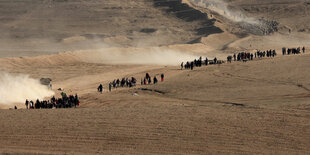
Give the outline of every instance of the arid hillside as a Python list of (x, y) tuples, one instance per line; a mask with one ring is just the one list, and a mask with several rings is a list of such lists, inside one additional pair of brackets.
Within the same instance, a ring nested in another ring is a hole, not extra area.
[(308, 17), (310, 13), (309, 8), (310, 10), (310, 5), (309, 1), (305, 0), (262, 0), (258, 1), (254, 0), (236, 0), (234, 1), (227, 1), (230, 6), (236, 7), (235, 9), (239, 10), (244, 13), (248, 16), (252, 17), (269, 19), (272, 20), (276, 20), (280, 25), (279, 30), (284, 33), (288, 33), (287, 29), (292, 31), (290, 32), (303, 32), (310, 33), (310, 20)]
[[(310, 154), (310, 78), (310, 42), (308, 10), (309, 2), (301, 0), (113, 0), (0, 0), (0, 7), (0, 154), (144, 154)], [(52, 96), (61, 97), (62, 92), (79, 96), (80, 105), (76, 108), (26, 109), (25, 100), (50, 100)], [(255, 57), (251, 60), (244, 57), (238, 61), (226, 62), (226, 58), (238, 52), (250, 52), (264, 51), (273, 49), (278, 53), (273, 57)], [(221, 63), (184, 70), (180, 69), (180, 63), (200, 58), (209, 58), (210, 62), (216, 57)], [(135, 87), (117, 87), (108, 92), (109, 84), (113, 80), (134, 77), (138, 80)], [(282, 55), (282, 47), (295, 48), (304, 46), (305, 51), (295, 55)], [(160, 81), (156, 84), (142, 84), (147, 72), (153, 81), (155, 77)], [(51, 89), (39, 83), (39, 78), (51, 78)], [(101, 94), (97, 88), (101, 83), (104, 89)], [(162, 73), (166, 77), (161, 81)]]
[(23, 1), (0, 1), (0, 19), (1, 23), (0, 30), (1, 35), (0, 40), (0, 57), (34, 55), (39, 55), (71, 50), (96, 49), (109, 46), (124, 47), (132, 46), (136, 47), (168, 45), (194, 42), (194, 41), (203, 36), (210, 34), (222, 32), (220, 29), (213, 26), (214, 20), (210, 20), (206, 15), (196, 10), (192, 9), (178, 1), (171, 3), (157, 3), (151, 0), (138, 0), (134, 1), (130, 0), (123, 1), (107, 0), (86, 1), (82, 0), (44, 0), (40, 1), (34, 0), (27, 0)]
[[(106, 65), (95, 63), (87, 63), (81, 62), (69, 53), (58, 56), (28, 58), (11, 60), (17, 66), (8, 68), (8, 72), (15, 73), (30, 74), (33, 78), (49, 77), (53, 79), (54, 90), (58, 97), (60, 92), (55, 89), (61, 87), (69, 94), (80, 94), (81, 106), (75, 109), (25, 110), (22, 103), (17, 105), (20, 110), (0, 110), (0, 152), (12, 154), (120, 154), (125, 153), (130, 154), (241, 154), (309, 154), (309, 109), (309, 95), (310, 82), (308, 77), (309, 71), (309, 54), (289, 56), (279, 56), (275, 58), (257, 59), (246, 63), (236, 62), (219, 65), (204, 66), (193, 71), (183, 70), (173, 66), (167, 67), (159, 65), (152, 66), (146, 65)], [(138, 86), (133, 88), (119, 88), (109, 92), (105, 90), (103, 94), (98, 93), (96, 88), (102, 82), (106, 90), (109, 82), (116, 78), (135, 76), (138, 80), (143, 77), (147, 71), (153, 76), (164, 73), (166, 77), (165, 81), (157, 85)], [(67, 63), (56, 62), (60, 58), (73, 58)], [(40, 58), (49, 61), (38, 63)], [(10, 108), (4, 105), (0, 108)]]

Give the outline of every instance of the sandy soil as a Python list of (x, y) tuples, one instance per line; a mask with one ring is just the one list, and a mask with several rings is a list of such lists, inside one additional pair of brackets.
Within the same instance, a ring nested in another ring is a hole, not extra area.
[[(282, 46), (291, 47), (305, 46), (310, 49), (308, 27), (307, 9), (299, 16), (300, 10), (309, 6), (306, 1), (298, 0), (293, 2), (284, 0), (262, 1), (258, 2), (245, 0), (227, 1), (227, 5), (240, 11), (250, 17), (274, 19), (280, 23), (279, 32), (266, 36), (254, 35), (250, 33), (239, 35), (243, 32), (234, 23), (207, 9), (197, 6), (189, 0), (183, 1), (192, 7), (188, 13), (183, 9), (190, 7), (177, 2), (153, 1), (145, 0), (120, 2), (116, 1), (82, 1), (61, 0), (53, 1), (45, 0), (41, 2), (33, 1), (0, 1), (1, 19), (5, 24), (0, 26), (1, 33), (10, 28), (9, 33), (3, 33), (0, 42), (4, 47), (0, 51), (0, 57), (15, 56), (0, 59), (0, 71), (14, 74), (28, 74), (32, 78), (50, 77), (53, 81), (53, 89), (59, 97), (61, 87), (69, 94), (79, 93), (81, 101), (81, 107), (72, 109), (25, 110), (23, 103), (15, 103), (20, 110), (6, 110), (14, 105), (0, 105), (0, 153), (7, 154), (310, 154), (310, 106), (309, 51), (302, 55), (280, 56), (273, 58), (256, 59), (246, 63), (236, 62), (199, 68), (192, 71), (178, 69), (178, 62), (200, 56), (214, 58), (225, 59), (227, 55), (236, 51), (262, 49), (277, 49), (279, 54)], [(109, 82), (117, 78), (135, 76), (139, 81), (147, 72), (158, 77), (163, 72), (167, 79), (157, 85), (139, 86), (132, 88), (123, 88), (100, 94), (95, 90), (101, 82), (106, 90)], [(65, 50), (72, 51), (55, 54), (44, 55)], [(283, 10), (289, 9), (291, 14), (284, 14)], [(212, 24), (207, 30), (205, 23)], [(223, 32), (219, 33), (219, 27)]]
[[(115, 47), (133, 47), (156, 46), (169, 45), (192, 42), (203, 36), (222, 31), (216, 27), (212, 28), (213, 21), (206, 18), (196, 18), (196, 16), (201, 17), (206, 16), (198, 11), (190, 11), (190, 8), (184, 7), (179, 1), (175, 6), (181, 6), (178, 11), (173, 7), (169, 11), (166, 6), (155, 6), (154, 2), (150, 0), (122, 1), (106, 0), (88, 1), (62, 0), (58, 1), (48, 0), (39, 1), (33, 0), (24, 0), (22, 1), (0, 1), (0, 19), (1, 23), (0, 30), (1, 35), (0, 40), (0, 57), (25, 56), (30, 56), (55, 53), (62, 51), (90, 49), (94, 49), (112, 46)], [(188, 11), (182, 13), (183, 8)], [(207, 25), (208, 31), (204, 30)], [(192, 19), (189, 23), (188, 19)]]
[[(50, 69), (54, 70), (55, 86), (63, 86), (64, 90), (72, 89), (68, 92), (81, 94), (81, 107), (76, 109), (54, 110), (34, 110), (30, 111), (22, 110), (1, 110), (1, 152), (6, 153), (38, 153), (97, 154), (108, 153), (119, 154), (124, 152), (132, 154), (173, 154), (238, 153), (257, 154), (264, 153), (289, 154), (293, 153), (304, 154), (309, 154), (309, 101), (310, 81), (304, 73), (309, 73), (308, 53), (307, 55), (281, 57), (245, 63), (235, 63), (216, 66), (203, 67), (193, 71), (181, 71), (176, 67), (147, 66), (143, 67), (115, 66), (111, 67), (120, 71), (117, 75), (105, 65), (95, 64), (64, 65), (62, 69), (58, 69), (41, 67), (38, 73), (31, 73), (31, 67), (17, 72), (25, 72), (39, 76), (48, 76)], [(131, 76), (142, 77), (146, 71), (152, 75), (165, 72), (167, 78), (165, 82), (155, 86), (140, 86), (130, 89), (119, 89), (110, 93), (98, 94), (95, 89), (99, 82), (106, 83), (116, 77)], [(92, 73), (83, 73), (84, 68), (92, 68)], [(65, 75), (67, 69), (73, 72)], [(145, 88), (148, 90), (142, 90), (138, 88)]]

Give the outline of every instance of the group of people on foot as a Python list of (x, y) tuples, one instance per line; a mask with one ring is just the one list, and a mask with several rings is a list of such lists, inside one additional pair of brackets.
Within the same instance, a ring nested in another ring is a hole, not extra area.
[[(137, 84), (137, 79), (134, 77), (130, 77), (132, 78), (128, 78), (116, 79), (114, 80), (108, 84), (108, 88), (109, 92), (111, 92), (113, 88), (114, 89), (121, 87), (121, 88), (125, 87), (132, 88), (130, 87), (135, 87)], [(152, 80), (154, 85), (158, 83), (158, 80), (156, 76), (153, 77), (153, 81), (149, 73), (146, 73), (145, 77), (143, 78), (141, 78), (141, 85), (147, 85), (152, 84)], [(104, 88), (102, 84), (99, 84), (98, 88), (97, 86), (97, 91), (103, 94)], [(161, 80), (163, 83), (164, 79), (164, 74), (161, 74)]]
[[(50, 100), (46, 100), (40, 101), (38, 98), (35, 102), (27, 99), (25, 102), (26, 109), (41, 109), (64, 108), (70, 108), (79, 106), (80, 102), (77, 94), (75, 96), (71, 95), (67, 96), (63, 91), (61, 94), (62, 98), (56, 98), (53, 96)], [(237, 61), (241, 61), (245, 62), (257, 58), (270, 57), (274, 57), (277, 55), (276, 50), (270, 50), (262, 51), (258, 50), (254, 53), (244, 52), (240, 52), (236, 54), (230, 55), (227, 58), (227, 62)], [(224, 62), (224, 61), (219, 60), (218, 61), (216, 57), (210, 61), (207, 57), (203, 61), (201, 57), (192, 61), (187, 61), (184, 65), (184, 62), (181, 63), (181, 70), (188, 69), (192, 70), (196, 67), (200, 67), (204, 65), (220, 64)], [(136, 78), (133, 77), (129, 78), (116, 79), (109, 83), (108, 87), (110, 92), (114, 89), (121, 87), (134, 87), (138, 84)], [(282, 47), (282, 55), (300, 54), (306, 52), (306, 47), (299, 48), (301, 47), (295, 48), (288, 48)], [(149, 73), (146, 73), (144, 78), (141, 78), (141, 85), (157, 84), (158, 82), (156, 75), (152, 78)], [(97, 89), (101, 94), (103, 91), (103, 86), (104, 85), (100, 84)], [(160, 74), (161, 82), (164, 82), (164, 74)], [(16, 105), (14, 108), (17, 109)]]
[(252, 60), (255, 58), (271, 57), (275, 57), (277, 55), (276, 50), (270, 50), (272, 49), (264, 51), (256, 50), (258, 51), (254, 53), (246, 52), (240, 52), (237, 54), (232, 55), (234, 56), (228, 56), (227, 58), (227, 62), (231, 62), (233, 58), (233, 61), (242, 61), (244, 62)]
[[(71, 95), (67, 96), (67, 94), (63, 92), (61, 94), (62, 97), (60, 98), (56, 98), (53, 96), (50, 100), (46, 100), (40, 101), (38, 98), (35, 102), (31, 100), (26, 99), (25, 103), (26, 109), (45, 109), (62, 108), (71, 108), (79, 106), (80, 102), (79, 103), (79, 98), (77, 94), (74, 96), (75, 95)], [(15, 109), (17, 109), (16, 107)]]
[[(253, 53), (247, 52), (239, 52), (239, 53), (227, 56), (227, 62), (237, 61), (241, 61), (246, 62), (254, 59), (255, 58), (274, 57), (278, 54), (277, 53), (276, 50), (270, 50), (272, 49), (264, 51), (257, 50), (257, 51)], [(208, 60), (207, 56), (205, 60), (202, 60), (202, 57), (198, 58), (200, 59), (196, 59), (193, 61), (187, 61), (184, 65), (184, 62), (181, 63), (181, 70), (186, 69), (194, 70), (194, 67), (202, 67), (200, 66), (205, 65), (220, 64), (224, 62), (225, 61), (217, 60), (216, 56), (213, 60)], [(285, 47), (283, 48), (282, 49), (282, 53), (283, 55), (298, 54), (305, 53), (306, 51), (305, 47), (299, 48), (301, 47), (295, 48), (290, 48), (286, 49)]]
[(186, 69), (188, 69), (193, 70), (195, 66), (196, 67), (201, 67), (203, 65), (207, 65), (205, 66), (215, 64), (220, 64), (224, 61), (218, 61), (216, 57), (212, 60), (210, 60), (206, 57), (205, 61), (204, 59), (203, 61), (201, 56), (199, 59), (196, 59), (192, 61), (187, 61), (184, 65), (184, 62), (181, 63), (181, 70)]
[(295, 48), (290, 48), (286, 49), (284, 46), (282, 49), (282, 54), (285, 55), (297, 54), (301, 54), (301, 52), (303, 53), (307, 52), (306, 51), (305, 47), (299, 48), (301, 47)]
[[(135, 77), (130, 77), (132, 78), (122, 78), (121, 80), (117, 79), (113, 80), (113, 82), (110, 82), (108, 86), (110, 92), (111, 90), (112, 92), (112, 88), (115, 88), (113, 89), (120, 87), (128, 87), (130, 88), (136, 86), (137, 81)], [(102, 94), (102, 91), (101, 92)]]
[[(141, 85), (148, 85), (152, 84), (152, 79), (150, 75), (148, 74), (150, 73), (146, 73), (145, 77), (143, 78), (141, 78)], [(156, 74), (153, 78), (153, 84), (157, 84), (158, 82), (158, 78), (157, 80)], [(161, 82), (164, 82), (164, 76), (163, 72), (160, 76), (161, 78)]]

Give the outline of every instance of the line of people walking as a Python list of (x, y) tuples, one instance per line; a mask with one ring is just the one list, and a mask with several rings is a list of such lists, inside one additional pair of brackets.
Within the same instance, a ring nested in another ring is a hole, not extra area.
[[(247, 52), (240, 52), (236, 54), (236, 53), (232, 55), (227, 56), (227, 62), (231, 63), (233, 61), (241, 61), (246, 62), (252, 60), (253, 60), (256, 58), (273, 57), (277, 56), (277, 53), (275, 49), (271, 50), (272, 49), (264, 51), (257, 50), (257, 51), (253, 53)], [(194, 67), (200, 67), (203, 65), (207, 66), (208, 65), (217, 64), (221, 64), (225, 62), (221, 60), (217, 60), (216, 56), (213, 60), (210, 60), (206, 57), (205, 61), (204, 59), (203, 61), (201, 56), (199, 59), (195, 59), (194, 61), (187, 61), (184, 65), (184, 62), (181, 62), (181, 70), (186, 69), (194, 70)], [(307, 52), (305, 47), (299, 48), (301, 47), (295, 48), (288, 48), (283, 47), (282, 50), (282, 55), (299, 54)]]
[(301, 54), (301, 52), (304, 53), (306, 52), (306, 48), (305, 47), (299, 48), (301, 47), (295, 48), (288, 48), (288, 49), (284, 47), (282, 49), (282, 54), (285, 55), (297, 54)]
[[(129, 88), (134, 87), (137, 85), (137, 79), (134, 77), (130, 77), (132, 78), (122, 78), (121, 80), (117, 79), (116, 79), (111, 82), (109, 82), (108, 87), (108, 91), (110, 92), (113, 90), (111, 89), (116, 89), (121, 87), (121, 88), (125, 87)], [(158, 78), (157, 80), (156, 74), (153, 78), (153, 81), (149, 73), (146, 73), (145, 77), (143, 78), (141, 78), (141, 85), (145, 85), (156, 84), (158, 83)], [(104, 89), (103, 84), (99, 84), (98, 88), (97, 86), (97, 90), (99, 93), (103, 93)], [(161, 74), (161, 82), (164, 82), (164, 74)]]
[[(141, 85), (148, 85), (152, 84), (152, 79), (150, 75), (148, 74), (150, 73), (146, 73), (145, 77), (143, 78), (141, 78)], [(157, 84), (158, 82), (158, 78), (157, 80), (156, 74), (153, 78), (153, 84)], [(160, 76), (161, 78), (161, 82), (164, 82), (164, 76), (163, 72)]]
[(216, 57), (212, 60), (210, 60), (206, 57), (205, 61), (204, 59), (203, 61), (201, 56), (199, 59), (195, 59), (192, 61), (187, 61), (184, 65), (184, 62), (181, 63), (181, 70), (186, 69), (188, 69), (193, 70), (195, 66), (196, 67), (202, 67), (203, 65), (207, 65), (205, 66), (209, 65), (218, 64), (222, 64), (223, 62), (222, 60), (218, 60)]
[(232, 55), (234, 56), (228, 56), (226, 61), (231, 63), (232, 59), (234, 60), (232, 61), (241, 61), (246, 62), (252, 60), (254, 60), (254, 58), (258, 58), (271, 57), (275, 57), (277, 54), (276, 50), (273, 50), (269, 49), (271, 50), (262, 51), (258, 50), (254, 53), (246, 52), (240, 52), (237, 54)]

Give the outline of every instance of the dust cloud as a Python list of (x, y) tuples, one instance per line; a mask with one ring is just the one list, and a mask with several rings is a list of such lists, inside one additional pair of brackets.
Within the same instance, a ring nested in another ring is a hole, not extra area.
[(229, 8), (228, 4), (223, 1), (219, 0), (193, 0), (194, 3), (199, 6), (205, 8), (207, 8), (227, 18), (235, 22), (245, 22), (251, 24), (259, 24), (259, 22), (257, 19), (248, 17), (239, 11), (233, 10)]
[(25, 102), (26, 99), (34, 100), (38, 99), (42, 100), (43, 98), (48, 97), (54, 95), (54, 91), (50, 90), (45, 86), (41, 84), (40, 84), (39, 80), (38, 80), (31, 78), (27, 75), (14, 75), (4, 72), (0, 72), (0, 105), (12, 105), (17, 103), (21, 103)]
[(165, 49), (154, 47), (150, 48), (110, 48), (93, 51), (81, 51), (80, 50), (79, 55), (84, 61), (93, 63), (116, 64), (126, 64), (149, 65), (168, 65), (173, 66), (180, 65), (181, 62), (184, 62), (196, 59), (198, 58), (198, 56), (191, 54), (183, 53), (176, 50), (169, 49)]
[(243, 13), (230, 7), (228, 4), (221, 0), (191, 0), (194, 4), (200, 7), (208, 9), (215, 12), (224, 17), (236, 23), (241, 28), (247, 32), (250, 33), (257, 35), (268, 35), (273, 33), (274, 32), (278, 31), (278, 22), (264, 19), (258, 19), (244, 15)]

